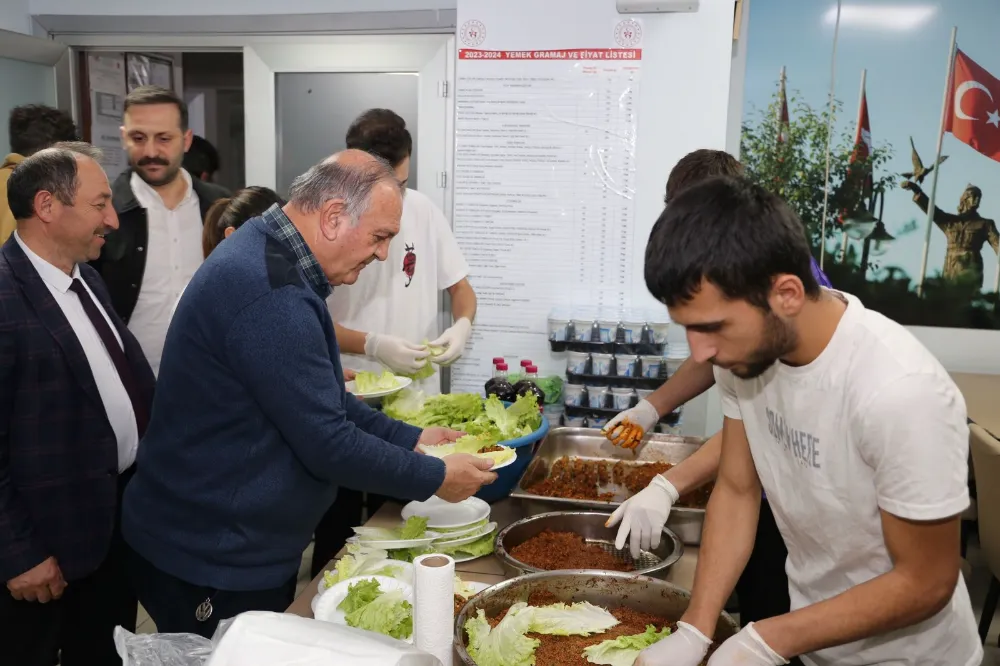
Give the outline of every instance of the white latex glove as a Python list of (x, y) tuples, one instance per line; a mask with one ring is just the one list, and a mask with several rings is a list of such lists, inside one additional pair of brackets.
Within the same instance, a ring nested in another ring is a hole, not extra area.
[(462, 354), (472, 332), (472, 324), (469, 319), (464, 317), (459, 319), (438, 338), (428, 344), (431, 346), (444, 347), (444, 352), (438, 356), (432, 357), (432, 361), (440, 365), (448, 365), (458, 359)]
[(694, 627), (686, 622), (678, 622), (676, 631), (666, 638), (643, 650), (635, 661), (633, 666), (698, 666), (704, 658), (711, 644), (711, 640)]
[(614, 417), (602, 430), (610, 439), (614, 433), (614, 429), (626, 419), (631, 423), (637, 425), (643, 429), (644, 433), (648, 433), (652, 432), (660, 418), (656, 408), (646, 400), (644, 399), (639, 401), (636, 406), (621, 412)]
[(429, 352), (425, 346), (414, 344), (396, 336), (374, 333), (367, 333), (365, 340), (364, 353), (370, 358), (378, 361), (394, 372), (404, 374), (413, 374), (426, 365)]
[(647, 487), (621, 504), (608, 520), (605, 526), (610, 527), (622, 522), (617, 535), (615, 546), (619, 550), (624, 547), (626, 538), (631, 534), (630, 543), (630, 552), (634, 558), (638, 558), (641, 550), (649, 550), (658, 546), (672, 506), (679, 499), (679, 494), (675, 486), (661, 475), (655, 475)]
[(709, 660), (708, 666), (783, 666), (790, 663), (771, 648), (767, 644), (758, 633), (751, 622), (737, 634), (724, 642)]

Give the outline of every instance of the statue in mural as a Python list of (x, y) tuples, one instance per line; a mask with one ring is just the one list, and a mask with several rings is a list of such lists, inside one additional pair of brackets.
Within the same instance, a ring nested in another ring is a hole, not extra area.
[(926, 177), (934, 170), (935, 166), (939, 166), (948, 159), (948, 155), (943, 155), (938, 158), (936, 162), (929, 167), (925, 167), (915, 147), (914, 142), (911, 135), (910, 139), (911, 149), (911, 161), (913, 166), (913, 170), (909, 172), (903, 172), (901, 175), (906, 179), (915, 181), (918, 184), (922, 184)]
[[(983, 266), (982, 251), (984, 244), (989, 243), (995, 253), (1000, 254), (1000, 234), (994, 221), (982, 217), (978, 211), (981, 202), (982, 192), (980, 188), (969, 184), (961, 196), (956, 214), (946, 212), (935, 206), (933, 220), (946, 236), (947, 246), (943, 272), (943, 277), (950, 280), (969, 275), (981, 286), (983, 281)], [(913, 192), (913, 200), (926, 214), (928, 206), (928, 197), (917, 183), (912, 181), (903, 181), (900, 187)]]

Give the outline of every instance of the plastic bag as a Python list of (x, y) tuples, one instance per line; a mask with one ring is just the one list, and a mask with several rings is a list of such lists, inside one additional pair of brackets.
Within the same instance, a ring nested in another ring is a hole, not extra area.
[(230, 631), (218, 643), (211, 659), (205, 666), (329, 666), (333, 664), (349, 664), (353, 666), (442, 666), (439, 659), (403, 641), (398, 641), (383, 635), (349, 627), (286, 614), (251, 611), (237, 616)]
[(232, 623), (234, 619), (227, 619), (220, 622), (212, 640), (195, 634), (179, 633), (134, 634), (119, 626), (115, 628), (114, 639), (117, 651), (123, 662), (123, 666), (205, 666), (214, 651), (215, 646)]
[(115, 644), (124, 666), (328, 666), (332, 664), (350, 664), (354, 666), (442, 666), (437, 658), (401, 641), (362, 630), (287, 614), (252, 611), (221, 621), (211, 640), (192, 634), (134, 634), (117, 626), (114, 635)]

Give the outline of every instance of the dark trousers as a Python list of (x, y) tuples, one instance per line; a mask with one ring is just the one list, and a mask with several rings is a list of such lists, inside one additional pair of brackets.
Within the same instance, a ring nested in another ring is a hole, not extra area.
[(324, 515), (314, 531), (314, 541), (311, 565), (311, 576), (314, 577), (319, 574), (344, 546), (347, 538), (354, 534), (352, 527), (361, 525), (363, 510), (366, 505), (369, 518), (390, 498), (369, 493), (366, 503), (363, 492), (340, 487), (334, 502)]
[[(21, 666), (52, 666), (57, 663), (67, 666), (122, 666), (113, 642), (113, 631), (117, 624), (134, 633), (136, 624), (137, 602), (125, 575), (125, 545), (120, 534), (120, 514), (115, 517), (115, 526), (108, 555), (95, 572), (81, 579), (69, 581), (62, 597), (44, 604), (37, 602), (15, 600), (4, 586), (0, 592), (0, 663)], [(119, 478), (119, 507), (122, 492), (131, 475), (131, 470)]]
[[(279, 587), (256, 591), (225, 591), (188, 583), (159, 569), (129, 547), (127, 558), (128, 575), (141, 603), (156, 626), (158, 633), (194, 633), (210, 639), (221, 620), (231, 618), (245, 611), (261, 611), (284, 612), (294, 599), (296, 580), (295, 576)], [(198, 607), (207, 600), (211, 602), (212, 610), (211, 615), (202, 621), (196, 617)]]
[[(735, 587), (739, 603), (741, 625), (745, 626), (751, 622), (758, 622), (765, 619), (788, 613), (790, 609), (788, 582), (785, 566), (788, 553), (767, 500), (762, 498), (754, 547), (749, 560)], [(795, 659), (790, 662), (794, 666), (800, 664), (799, 660)]]

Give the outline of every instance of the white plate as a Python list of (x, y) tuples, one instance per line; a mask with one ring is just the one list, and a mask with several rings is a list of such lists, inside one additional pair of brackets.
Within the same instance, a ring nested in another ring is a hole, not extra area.
[(432, 497), (424, 502), (411, 502), (402, 509), (402, 519), (406, 520), (413, 516), (419, 516), (428, 517), (428, 528), (456, 528), (471, 525), (489, 517), (490, 513), (490, 505), (483, 500), (473, 497), (457, 503), (450, 503), (436, 496)]
[[(504, 462), (500, 464), (495, 464), (489, 471), (495, 471), (506, 467), (512, 464), (517, 460), (516, 451), (514, 451), (514, 455)], [(433, 455), (428, 453), (428, 449), (434, 448), (434, 446), (419, 445), (418, 450), (428, 455)], [(471, 454), (480, 457), (486, 457), (479, 454)], [(503, 447), (509, 449), (511, 447)]]
[[(377, 570), (387, 566), (395, 566), (399, 567), (403, 570), (399, 576), (393, 576), (391, 577), (408, 584), (412, 584), (414, 572), (412, 563), (387, 558), (387, 559), (380, 560), (378, 564), (374, 565), (374, 569)], [(321, 593), (330, 588), (326, 586), (324, 577), (318, 581), (318, 591)], [(373, 574), (362, 574), (344, 580), (352, 580), (360, 578), (372, 578), (377, 576)], [(315, 597), (313, 603), (313, 608), (315, 611)]]
[(478, 525), (474, 523), (470, 526), (466, 528), (456, 528), (456, 530), (451, 532), (443, 532), (444, 528), (435, 528), (443, 533), (440, 539), (454, 539), (474, 533), (482, 535), (487, 523), (483, 523)]
[(369, 399), (385, 397), (396, 393), (409, 386), (413, 382), (409, 377), (395, 376), (398, 383), (396, 387), (390, 389), (386, 389), (369, 393), (358, 393), (356, 389), (356, 384), (354, 380), (349, 381), (344, 384), (347, 392), (353, 394), (357, 397), (363, 399)]
[[(414, 591), (411, 585), (392, 578), (381, 576), (363, 576), (342, 581), (322, 593), (317, 599), (314, 606), (314, 619), (347, 626), (345, 613), (337, 608), (348, 594), (350, 585), (355, 584), (360, 580), (373, 579), (379, 582), (382, 592), (388, 592), (394, 590), (403, 590), (404, 598), (412, 604), (414, 600)], [(412, 635), (404, 640), (409, 643), (413, 642)]]
[(451, 548), (471, 543), (486, 535), (495, 532), (498, 523), (492, 522), (484, 526), (479, 530), (471, 534), (455, 537), (451, 535), (447, 535), (448, 538), (442, 538), (432, 543), (431, 548)]
[(362, 539), (358, 536), (354, 536), (347, 539), (347, 543), (358, 543), (374, 549), (387, 550), (414, 548), (430, 545), (434, 540), (443, 537), (438, 532), (427, 531), (425, 537), (418, 539), (400, 540), (374, 540)]

